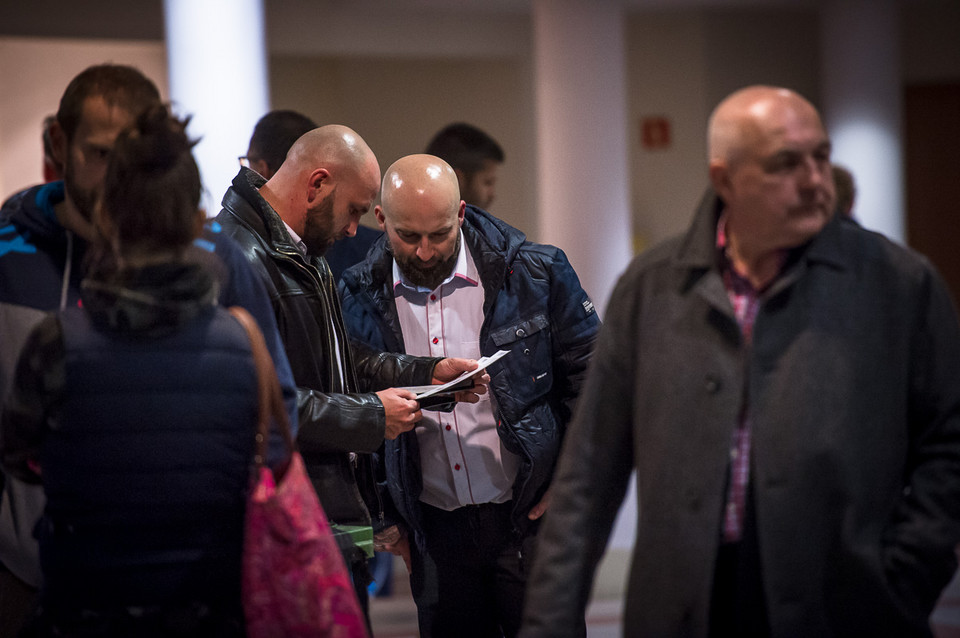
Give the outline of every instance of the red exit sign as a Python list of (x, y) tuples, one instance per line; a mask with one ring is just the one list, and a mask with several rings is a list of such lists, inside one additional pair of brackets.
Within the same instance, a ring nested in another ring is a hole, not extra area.
[(648, 150), (659, 150), (669, 148), (671, 144), (671, 129), (670, 120), (664, 116), (647, 116), (642, 118), (641, 123), (641, 143), (643, 147)]

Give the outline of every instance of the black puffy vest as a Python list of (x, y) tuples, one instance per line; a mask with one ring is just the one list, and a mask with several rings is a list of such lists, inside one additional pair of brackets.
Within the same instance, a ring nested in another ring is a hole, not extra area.
[(174, 335), (153, 339), (125, 339), (93, 329), (85, 311), (71, 308), (62, 317), (66, 363), (66, 383), (61, 427), (48, 432), (41, 456), (42, 476), (47, 499), (46, 511), (37, 528), (44, 581), (43, 599), (47, 605), (97, 608), (106, 605), (163, 605), (197, 601), (230, 607), (238, 605), (243, 519), (255, 430), (256, 378), (245, 331), (224, 310), (211, 308), (181, 327)]

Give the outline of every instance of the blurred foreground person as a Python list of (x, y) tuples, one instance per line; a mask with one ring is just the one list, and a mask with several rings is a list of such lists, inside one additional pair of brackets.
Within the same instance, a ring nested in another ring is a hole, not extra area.
[(930, 637), (929, 614), (956, 569), (955, 547), (960, 539), (960, 326), (945, 284), (926, 258), (835, 215), (830, 140), (813, 105), (793, 91), (757, 85), (738, 91), (719, 103), (709, 122), (709, 175), (712, 187), (685, 235), (650, 250), (634, 260), (616, 286), (580, 401), (563, 449), (529, 587), (522, 636), (552, 638), (572, 635), (571, 624), (586, 604), (594, 574), (632, 473), (636, 469), (637, 531), (623, 614), (625, 637)]
[[(119, 133), (132, 125), (140, 114), (161, 104), (160, 93), (152, 81), (135, 68), (126, 65), (100, 64), (83, 69), (66, 87), (49, 132), (53, 157), (63, 165), (63, 180), (30, 187), (11, 196), (0, 209), (0, 240), (6, 247), (0, 256), (0, 408), (8, 395), (21, 349), (32, 329), (50, 312), (80, 305), (80, 284), (86, 272), (88, 248), (96, 235), (92, 221), (95, 203), (103, 186), (108, 161)], [(43, 489), (3, 473), (3, 492), (0, 501), (0, 638), (15, 636), (35, 607), (40, 580), (38, 549), (33, 532), (44, 506)], [(223, 234), (218, 224), (208, 221), (195, 245), (221, 259), (226, 275), (219, 288), (219, 303), (224, 306), (242, 305), (257, 320), (273, 359), (294, 427), (297, 412), (292, 374), (278, 334), (272, 309), (261, 281), (246, 262), (238, 246)], [(273, 437), (270, 450), (285, 454), (280, 438)]]
[(47, 503), (37, 528), (42, 576), (40, 608), (26, 635), (54, 636), (243, 636), (240, 572), (245, 494), (249, 482), (256, 423), (256, 376), (245, 331), (217, 302), (219, 260), (193, 243), (203, 228), (200, 178), (183, 122), (171, 118), (165, 108), (157, 105), (139, 117), (134, 127), (120, 133), (106, 170), (102, 199), (91, 220), (96, 231), (88, 274), (81, 284), (81, 305), (44, 319), (31, 333), (20, 357), (10, 397), (2, 412), (2, 460), (5, 471), (23, 481), (42, 483)]

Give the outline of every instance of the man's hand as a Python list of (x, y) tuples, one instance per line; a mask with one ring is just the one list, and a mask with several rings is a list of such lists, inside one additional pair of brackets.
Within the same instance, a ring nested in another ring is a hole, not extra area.
[(386, 418), (385, 437), (391, 440), (395, 439), (402, 433), (412, 430), (418, 422), (423, 418), (415, 394), (407, 390), (395, 388), (375, 392), (383, 404)]
[(374, 549), (378, 552), (388, 552), (394, 555), (401, 556), (409, 573), (412, 573), (410, 548), (407, 534), (395, 524), (374, 536)]
[(548, 489), (539, 503), (532, 508), (528, 514), (528, 518), (531, 520), (536, 520), (542, 516), (545, 513), (549, 506), (550, 500), (550, 490)]
[[(478, 365), (477, 361), (473, 359), (453, 358), (445, 358), (438, 362), (434, 368), (433, 383), (440, 384), (451, 381), (459, 376), (464, 372), (476, 370)], [(462, 402), (475, 403), (480, 400), (480, 396), (486, 393), (490, 378), (485, 371), (473, 378), (474, 385), (469, 389), (455, 393), (455, 401)]]

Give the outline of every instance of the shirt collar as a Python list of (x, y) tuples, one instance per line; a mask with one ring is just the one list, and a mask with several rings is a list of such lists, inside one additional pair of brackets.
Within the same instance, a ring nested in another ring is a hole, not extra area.
[[(461, 247), (454, 270), (437, 288), (441, 288), (446, 285), (455, 282), (463, 285), (474, 286), (479, 285), (479, 276), (477, 268), (467, 245), (463, 239), (463, 234), (461, 228), (459, 242)], [(394, 289), (400, 286), (408, 290), (426, 294), (434, 291), (423, 286), (416, 285), (408, 281), (399, 268), (395, 258), (392, 265)]]
[(293, 244), (305, 257), (307, 254), (307, 248), (305, 244), (296, 232), (281, 218), (285, 227), (291, 238)]
[[(720, 269), (729, 287), (733, 281), (736, 288), (748, 287), (752, 290), (753, 286), (748, 279), (739, 273), (733, 265), (728, 253), (728, 241), (726, 234), (727, 213), (725, 211), (720, 214), (716, 228), (715, 244), (719, 257)], [(779, 273), (764, 289), (766, 289), (783, 274), (784, 268), (790, 254), (788, 250), (780, 250), (778, 254), (779, 262)]]

